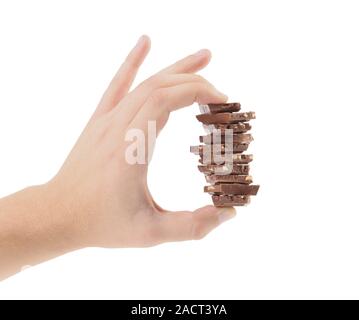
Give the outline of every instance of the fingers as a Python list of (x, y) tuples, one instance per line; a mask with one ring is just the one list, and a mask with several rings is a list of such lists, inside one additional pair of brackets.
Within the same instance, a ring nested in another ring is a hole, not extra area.
[(156, 227), (154, 236), (158, 239), (158, 242), (170, 242), (174, 241), (197, 240), (201, 239), (214, 229), (224, 222), (236, 216), (236, 212), (233, 207), (225, 208), (219, 208), (212, 206), (207, 206), (202, 208), (198, 209), (193, 212), (170, 212), (160, 213), (155, 222), (156, 223)]
[[(180, 78), (190, 77), (188, 76), (197, 77), (201, 77), (193, 74), (203, 68), (209, 63), (211, 55), (209, 50), (204, 49), (179, 61), (156, 74), (140, 84), (137, 88), (124, 97), (124, 98), (119, 104), (118, 108), (122, 118), (126, 119), (130, 122), (134, 116), (141, 107), (153, 90), (171, 85), (180, 84)], [(173, 76), (179, 76), (178, 78)]]
[(209, 63), (211, 58), (211, 54), (209, 50), (205, 49), (202, 49), (196, 53), (188, 56), (185, 58), (166, 68), (159, 72), (160, 74), (167, 73), (193, 73), (198, 71), (204, 68)]
[(167, 88), (155, 91), (148, 101), (148, 109), (152, 111), (162, 113), (160, 112), (166, 111), (171, 112), (178, 109), (192, 104), (195, 102), (204, 103), (208, 103), (212, 101), (214, 103), (219, 103), (227, 101), (227, 96), (216, 89), (211, 85), (207, 83), (186, 83), (183, 84)]
[(191, 105), (195, 102), (204, 103), (222, 103), (227, 100), (227, 96), (217, 90), (211, 85), (207, 83), (197, 82), (191, 82), (171, 87), (154, 90), (143, 106), (138, 112), (129, 127), (142, 129), (146, 132), (148, 121), (156, 121), (156, 126), (158, 131), (161, 130), (167, 121), (170, 112), (183, 107)]
[(105, 92), (94, 115), (96, 116), (107, 112), (117, 105), (120, 100), (127, 94), (134, 80), (139, 68), (143, 62), (148, 53), (150, 49), (150, 41), (149, 37), (144, 35), (145, 36), (140, 37), (136, 45), (130, 52), (118, 71), (112, 80), (109, 86)]
[(127, 124), (131, 122), (136, 114), (142, 107), (151, 94), (156, 90), (169, 87), (191, 82), (200, 82), (205, 83), (209, 86), (213, 86), (209, 82), (199, 75), (195, 74), (188, 74), (158, 74), (148, 79), (133, 91), (128, 94), (121, 102), (118, 109), (116, 110), (120, 115), (123, 120), (127, 119)]

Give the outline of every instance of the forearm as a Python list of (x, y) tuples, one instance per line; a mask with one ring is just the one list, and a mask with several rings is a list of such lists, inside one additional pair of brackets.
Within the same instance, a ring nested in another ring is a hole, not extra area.
[(76, 249), (71, 233), (69, 220), (66, 211), (56, 199), (56, 195), (50, 191), (47, 185), (30, 187), (0, 200), (0, 280), (19, 272), (25, 266), (34, 265)]

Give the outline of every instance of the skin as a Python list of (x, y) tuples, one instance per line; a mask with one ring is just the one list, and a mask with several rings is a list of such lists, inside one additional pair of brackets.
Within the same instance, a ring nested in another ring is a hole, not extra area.
[(129, 54), (110, 84), (93, 115), (58, 173), (46, 184), (30, 187), (0, 200), (0, 280), (19, 272), (25, 266), (34, 265), (74, 250), (89, 247), (121, 248), (126, 247), (147, 247), (173, 241), (196, 240), (202, 238), (223, 222), (235, 216), (235, 210), (231, 208), (219, 208), (208, 206), (192, 211), (170, 212), (160, 207), (151, 196), (147, 184), (147, 164), (129, 164), (125, 158), (125, 151), (131, 142), (125, 141), (126, 132), (132, 128), (142, 129), (147, 136), (147, 125), (149, 120), (156, 120), (157, 135), (165, 125), (171, 112), (194, 103), (217, 103), (226, 102), (227, 98), (205, 79), (195, 73), (206, 66), (210, 60), (210, 52), (206, 49), (189, 56), (162, 70), (142, 83), (133, 90), (129, 91), (138, 70), (150, 49), (150, 39), (143, 35)]

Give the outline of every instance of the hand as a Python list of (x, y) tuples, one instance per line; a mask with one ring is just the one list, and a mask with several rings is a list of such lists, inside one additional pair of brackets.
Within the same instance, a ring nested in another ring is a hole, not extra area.
[[(200, 239), (221, 223), (233, 217), (236, 211), (232, 208), (218, 208), (207, 206), (191, 212), (186, 211), (170, 212), (163, 209), (152, 198), (147, 185), (147, 164), (131, 164), (127, 158), (129, 148), (133, 143), (127, 139), (128, 133), (137, 130), (143, 133), (147, 143), (153, 144), (147, 132), (149, 122), (155, 121), (157, 135), (168, 121), (170, 112), (197, 102), (204, 103), (218, 103), (225, 102), (227, 97), (218, 91), (207, 81), (195, 73), (209, 63), (211, 53), (207, 50), (202, 50), (179, 61), (149, 78), (132, 91), (128, 92), (139, 68), (150, 48), (150, 39), (144, 35), (130, 53), (105, 92), (97, 108), (58, 174), (46, 184), (28, 188), (0, 200), (0, 280), (19, 271), (24, 265), (33, 265), (73, 250), (91, 246), (114, 247), (147, 247), (170, 241)], [(152, 150), (145, 150), (148, 157)]]
[(222, 222), (235, 216), (234, 208), (221, 209), (211, 206), (198, 209), (193, 212), (182, 211), (176, 212), (168, 212), (156, 204), (149, 191), (147, 184), (147, 164), (129, 164), (125, 158), (126, 149), (131, 143), (124, 140), (129, 129), (141, 129), (148, 140), (147, 126), (149, 121), (155, 120), (157, 134), (163, 128), (167, 121), (170, 112), (197, 102), (204, 103), (224, 103), (228, 97), (218, 91), (207, 81), (194, 73), (207, 65), (210, 59), (210, 51), (202, 50), (179, 61), (149, 78), (132, 91), (127, 93), (138, 70), (150, 48), (150, 39), (143, 35), (128, 56), (107, 89), (98, 107), (60, 171), (53, 180), (48, 183), (47, 188), (56, 199), (66, 208), (68, 223), (82, 245), (87, 246), (122, 247), (143, 247), (156, 245), (163, 242), (200, 239)]
[(147, 131), (148, 123), (155, 121), (157, 135), (167, 122), (170, 112), (197, 102), (204, 103), (218, 103), (225, 102), (227, 97), (218, 91), (207, 81), (195, 73), (209, 63), (211, 53), (207, 50), (202, 50), (179, 61), (149, 78), (132, 91), (128, 92), (138, 70), (150, 48), (149, 37), (143, 36), (128, 56), (104, 94), (97, 108), (58, 174), (46, 184), (28, 188), (0, 200), (0, 280), (17, 272), (25, 265), (33, 265), (73, 250), (91, 246), (114, 247), (144, 247), (156, 245), (164, 242), (200, 239), (221, 223), (233, 217), (236, 211), (232, 208), (217, 208), (209, 205), (191, 212), (186, 211), (170, 212), (163, 209), (152, 198), (147, 185), (147, 164), (131, 164), (128, 160), (128, 152), (133, 143), (127, 139), (128, 133), (137, 130), (143, 133), (147, 144), (150, 143), (150, 150), (145, 150), (146, 156), (150, 155), (153, 144)]

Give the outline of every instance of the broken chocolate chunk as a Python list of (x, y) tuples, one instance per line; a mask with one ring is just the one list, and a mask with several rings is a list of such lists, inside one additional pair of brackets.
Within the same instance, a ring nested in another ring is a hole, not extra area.
[(242, 206), (246, 205), (250, 203), (250, 196), (234, 195), (212, 195), (212, 200), (214, 205), (218, 207), (225, 207), (238, 206)]
[(208, 164), (206, 165), (199, 165), (198, 167), (199, 171), (207, 175), (207, 174), (226, 175), (236, 174), (241, 175), (248, 175), (250, 171), (250, 169), (249, 165), (245, 164), (228, 164), (220, 165), (212, 164)]
[(243, 112), (239, 113), (228, 113), (206, 114), (201, 114), (196, 116), (197, 119), (201, 122), (205, 124), (211, 124), (232, 123), (243, 122), (248, 121), (252, 119), (255, 119), (255, 113), (253, 112)]
[(254, 140), (251, 134), (231, 134), (231, 135), (227, 133), (222, 135), (216, 132), (204, 136), (200, 136), (199, 138), (201, 143), (209, 144), (214, 143), (226, 143), (226, 138), (228, 142), (228, 139), (232, 138), (233, 143), (245, 143), (247, 144)]
[(206, 186), (204, 187), (204, 191), (208, 193), (217, 194), (238, 195), (256, 195), (258, 191), (259, 187), (259, 185), (234, 184), (222, 183), (224, 184), (219, 184)]
[(235, 112), (239, 111), (241, 107), (240, 103), (224, 103), (220, 104), (205, 104), (199, 105), (201, 113), (205, 114), (206, 113), (210, 113), (214, 114), (216, 113), (231, 112)]
[(210, 153), (211, 152), (215, 154), (222, 154), (226, 152), (240, 153), (246, 151), (248, 148), (248, 144), (236, 143), (232, 145), (223, 144), (207, 145), (191, 146), (190, 148), (190, 152), (203, 157), (203, 153), (206, 152)]
[(238, 175), (234, 174), (228, 175), (217, 175), (214, 174), (210, 175), (206, 175), (206, 181), (211, 184), (226, 183), (234, 183), (249, 184), (253, 182), (252, 177), (248, 175)]

